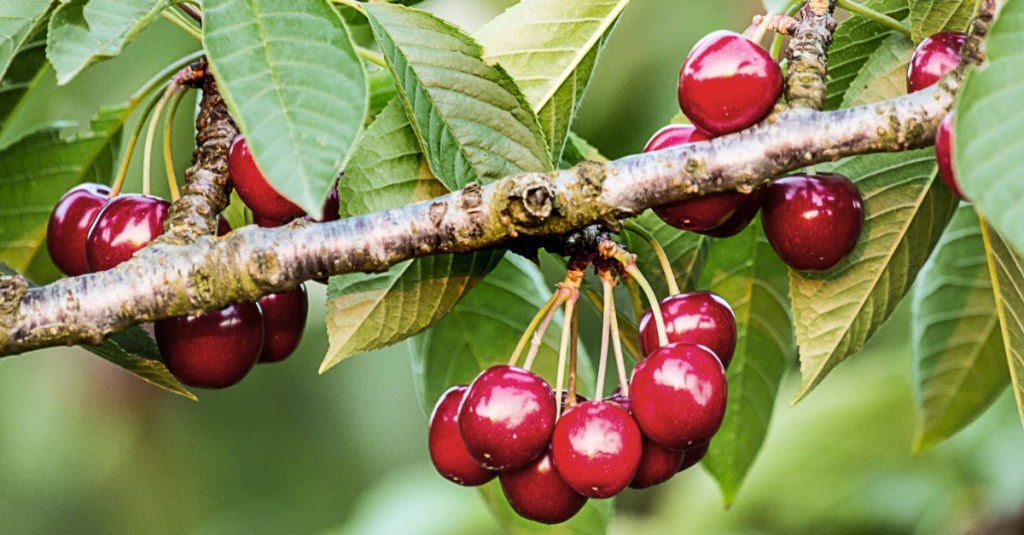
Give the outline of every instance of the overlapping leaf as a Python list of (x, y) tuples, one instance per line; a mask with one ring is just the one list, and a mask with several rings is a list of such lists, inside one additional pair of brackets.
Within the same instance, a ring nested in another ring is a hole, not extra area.
[(1020, 45), (1024, 40), (1024, 2), (1006, 2), (992, 26), (984, 48), (988, 58), (986, 65), (969, 73), (958, 100), (955, 127), (955, 165), (961, 186), (966, 195), (975, 202), (988, 221), (1015, 250), (1024, 252), (1024, 181), (1020, 180), (1021, 157), (1024, 153), (1024, 78), (1024, 54)]
[(451, 190), (460, 189), (471, 182), (492, 179), (520, 172), (550, 170), (552, 165), (537, 118), (516, 85), (504, 70), (487, 65), (482, 59), (480, 46), (458, 29), (426, 12), (390, 4), (368, 4), (366, 9), (372, 28), (398, 86), (400, 96), (412, 121), (413, 128), (434, 174)]
[(50, 20), (47, 56), (56, 71), (58, 84), (65, 84), (90, 65), (100, 60), (117, 56), (125, 46), (140, 33), (170, 4), (169, 0), (72, 0), (59, 6), (54, 12)]
[(992, 283), (994, 289), (1002, 336), (1004, 341), (1013, 390), (1021, 418), (1024, 424), (1024, 282), (1024, 257), (1010, 246), (992, 227), (986, 225), (983, 229)]
[(147, 382), (174, 394), (193, 400), (198, 399), (194, 394), (186, 389), (168, 370), (162, 361), (159, 351), (154, 340), (141, 327), (137, 326), (109, 337), (99, 346), (86, 345), (82, 347), (129, 372)]
[(45, 21), (40, 20), (33, 31), (28, 35), (10, 60), (5, 72), (0, 69), (0, 134), (3, 132), (8, 120), (12, 117), (31, 89), (45, 71), (46, 63), (45, 51), (46, 45), (46, 26)]
[(245, 135), (257, 164), (275, 188), (309, 213), (318, 214), (338, 173), (347, 162), (363, 124), (368, 98), (366, 74), (346, 28), (338, 14), (323, 0), (204, 0), (204, 43), (212, 69), (231, 113)]
[(3, 11), (0, 15), (0, 78), (4, 78), (10, 64), (37, 27), (46, 18), (53, 0), (16, 0), (3, 3)]
[[(825, 105), (826, 109), (836, 109), (842, 104), (844, 95), (869, 59), (888, 37), (896, 33), (881, 24), (860, 16), (852, 16), (837, 27), (834, 37), (834, 44), (829, 51), (826, 101)], [(867, 0), (866, 6), (899, 20), (905, 19), (909, 12), (907, 0)]]
[(914, 51), (914, 47), (911, 41), (901, 34), (894, 32), (884, 40), (863, 65), (843, 96), (842, 107), (852, 107), (880, 101), (906, 92), (907, 71), (910, 59)]
[(737, 342), (735, 354), (728, 370), (728, 399), (725, 417), (703, 463), (720, 486), (724, 501), (728, 504), (733, 501), (754, 462), (766, 436), (780, 382), (789, 363), (794, 360), (796, 351), (789, 311), (787, 269), (769, 245), (759, 224), (755, 222), (739, 235), (715, 243), (703, 272), (701, 286), (719, 294), (731, 305), (737, 321)]
[(931, 35), (945, 31), (965, 31), (975, 10), (976, 0), (910, 0), (910, 20), (912, 37), (915, 42), (919, 42)]
[(931, 257), (922, 269), (913, 297), (911, 343), (913, 357), (918, 419), (915, 447), (919, 452), (956, 433), (981, 413), (1003, 390), (1008, 382), (1007, 361), (979, 221), (972, 207), (963, 204), (957, 211)]
[(946, 187), (938, 181), (932, 148), (902, 153), (869, 155), (850, 158), (835, 166), (834, 171), (847, 176), (856, 183), (864, 198), (865, 222), (861, 238), (851, 257), (825, 275), (790, 273), (790, 288), (796, 335), (799, 347), (803, 382), (795, 399), (803, 398), (840, 362), (858, 351), (889, 316), (906, 293), (940, 237), (955, 208), (955, 199)]

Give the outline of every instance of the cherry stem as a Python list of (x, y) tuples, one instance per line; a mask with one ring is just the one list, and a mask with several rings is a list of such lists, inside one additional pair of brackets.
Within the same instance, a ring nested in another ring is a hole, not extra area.
[(749, 38), (752, 41), (760, 45), (767, 31), (772, 18), (776, 16), (779, 13), (776, 11), (767, 11), (760, 23), (757, 25), (756, 29)]
[[(578, 298), (578, 289), (583, 279), (584, 271), (570, 270), (552, 297), (553, 301), (549, 304), (544, 305), (548, 308), (545, 312), (539, 326), (532, 326), (537, 329), (533, 334), (531, 345), (523, 368), (529, 371), (537, 355), (545, 333), (559, 307), (575, 294)], [(518, 353), (522, 350), (518, 347), (513, 357), (512, 366), (518, 359)], [(519, 344), (523, 343), (530, 330), (529, 326), (527, 330)], [(539, 317), (541, 312), (537, 312)]]
[(623, 280), (629, 292), (634, 314), (634, 321), (638, 323), (642, 316), (643, 312), (642, 302), (639, 290), (635, 282), (631, 277)]
[[(582, 285), (581, 289), (588, 300), (596, 309), (603, 310), (603, 299), (594, 289), (587, 285)], [(623, 341), (626, 352), (633, 362), (637, 362), (640, 351), (636, 341), (627, 336)], [(635, 330), (635, 324), (617, 312), (613, 317), (619, 324), (620, 329), (624, 329), (628, 332), (630, 329)], [(632, 284), (632, 279), (622, 279), (627, 285)], [(633, 288), (636, 288), (634, 283)]]
[(192, 24), (177, 10), (165, 10), (161, 12), (161, 17), (168, 21), (186, 33), (191, 37), (197, 41), (202, 42), (202, 35), (200, 30)]
[(652, 310), (652, 315), (655, 321), (659, 342), (659, 346), (664, 346), (668, 344), (668, 340), (660, 306), (657, 297), (649, 283), (633, 262), (624, 266), (625, 270), (637, 283), (646, 296)]
[(145, 127), (147, 121), (156, 106), (161, 99), (155, 97), (147, 103), (129, 137), (125, 150), (118, 168), (118, 171), (109, 196), (111, 198), (118, 196), (122, 189), (132, 156), (143, 128)]
[(194, 20), (197, 24), (202, 25), (202, 13), (197, 4), (188, 1), (176, 3), (176, 7)]
[(601, 400), (603, 397), (603, 389), (606, 375), (607, 361), (609, 346), (610, 323), (617, 320), (613, 317), (614, 299), (612, 287), (607, 278), (606, 272), (602, 271), (599, 275), (602, 282), (603, 297), (602, 318), (602, 329), (599, 361), (594, 400)]
[(176, 91), (169, 102), (167, 114), (164, 125), (163, 136), (163, 154), (170, 195), (172, 201), (177, 201), (180, 196), (174, 166), (172, 150), (172, 143), (173, 121), (178, 107), (185, 93), (184, 91)]
[(180, 92), (182, 88), (173, 81), (163, 93), (152, 114), (149, 118), (149, 122), (144, 149), (143, 158), (143, 195), (150, 195), (152, 149), (156, 128), (164, 109), (175, 93)]
[[(559, 306), (564, 302), (565, 296), (560, 289), (556, 289), (534, 317), (521, 337), (509, 361), (509, 365), (516, 366), (520, 356), (537, 327), (543, 322), (545, 329), (554, 314), (553, 310)], [(533, 361), (528, 357), (528, 363)], [(534, 353), (531, 346), (531, 354)], [(543, 332), (541, 332), (541, 337), (543, 336)], [(529, 369), (529, 365), (525, 369)]]
[(664, 273), (668, 290), (673, 295), (681, 293), (669, 260), (665, 251), (658, 241), (656, 237), (649, 231), (633, 221), (626, 221), (622, 227), (635, 234), (647, 242), (654, 252)]
[(382, 54), (362, 47), (356, 47), (357, 54), (362, 58), (383, 68), (387, 69), (387, 64)]
[(568, 407), (572, 408), (577, 405), (577, 397), (576, 395), (577, 383), (578, 341), (578, 309), (573, 305), (572, 314), (570, 320), (570, 350)]
[[(567, 353), (572, 330), (570, 325), (563, 324), (562, 334), (559, 352), (558, 366), (556, 378), (556, 389), (555, 393), (557, 405), (556, 406), (556, 421), (562, 413), (562, 395), (564, 380)], [(573, 291), (565, 302), (565, 319), (571, 323), (571, 318), (575, 313), (575, 304), (578, 298), (578, 292)]]
[(349, 7), (357, 11), (365, 16), (365, 9), (358, 1), (354, 0), (329, 0), (333, 3), (338, 4)]
[(911, 32), (909, 28), (899, 21), (885, 14), (852, 0), (836, 0), (836, 6), (851, 13), (871, 20), (898, 32), (909, 38), (911, 37)]
[[(620, 393), (625, 397), (629, 397), (629, 387), (625, 367), (619, 329), (617, 321), (611, 321), (610, 326), (612, 345), (615, 356), (620, 386)], [(614, 299), (609, 299), (609, 308), (611, 316), (614, 317), (616, 312)], [(610, 282), (612, 288), (614, 288), (614, 278)]]

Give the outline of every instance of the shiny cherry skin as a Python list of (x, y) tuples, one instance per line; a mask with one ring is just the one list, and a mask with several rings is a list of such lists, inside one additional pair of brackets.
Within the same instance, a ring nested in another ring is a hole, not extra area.
[(511, 507), (521, 516), (532, 521), (548, 524), (558, 524), (570, 519), (582, 509), (588, 499), (574, 491), (561, 477), (555, 467), (549, 448), (538, 457), (522, 467), (502, 472), (498, 476), (502, 490)]
[(83, 183), (69, 190), (56, 204), (50, 216), (47, 227), (46, 242), (50, 257), (61, 272), (70, 277), (90, 273), (86, 255), (86, 236), (96, 216), (107, 201), (110, 194), (110, 188), (104, 185), (92, 183)]
[(255, 163), (244, 136), (237, 136), (229, 149), (228, 167), (231, 178), (238, 195), (252, 211), (267, 220), (286, 221), (305, 215), (305, 212), (274, 189)]
[(224, 388), (235, 384), (248, 374), (257, 362), (263, 345), (263, 319), (259, 306), (255, 303), (242, 303), (229, 306), (223, 309), (194, 316), (185, 316), (155, 321), (155, 339), (168, 369), (183, 384), (200, 388)]
[(955, 112), (949, 112), (940, 123), (935, 138), (935, 148), (939, 174), (943, 181), (950, 190), (962, 200), (968, 200), (961, 189), (958, 182), (952, 163), (953, 133), (953, 125)]
[(643, 434), (666, 448), (683, 449), (710, 439), (720, 427), (725, 412), (727, 388), (724, 368), (712, 352), (699, 345), (674, 343), (662, 347), (636, 365), (630, 383), (630, 401), (633, 414)]
[(555, 426), (551, 442), (551, 451), (556, 468), (564, 481), (577, 492), (589, 498), (609, 498), (623, 491), (633, 479), (640, 463), (642, 450), (642, 437), (639, 429), (628, 411), (616, 403), (601, 401), (592, 401), (579, 404), (564, 413)]
[(707, 454), (709, 447), (709, 441), (698, 444), (696, 444), (682, 451), (682, 462), (677, 471), (681, 472), (699, 463)]
[(754, 218), (760, 209), (763, 198), (767, 188), (763, 186), (756, 189), (745, 197), (743, 201), (735, 212), (724, 222), (720, 225), (709, 230), (701, 232), (702, 234), (718, 238), (725, 238), (733, 236), (744, 230)]
[[(683, 460), (683, 451), (666, 448), (643, 435), (642, 440), (642, 451), (639, 465), (636, 473), (629, 486), (636, 489), (643, 489), (666, 481), (674, 476)], [(632, 414), (629, 399), (617, 392), (607, 399), (613, 403), (617, 403)]]
[(858, 189), (847, 177), (833, 173), (820, 173), (812, 175), (797, 175), (781, 178), (769, 184), (762, 206), (762, 224), (767, 239), (780, 258), (793, 269), (804, 271), (824, 271), (834, 267), (853, 251), (860, 237), (864, 219), (863, 201)]
[(264, 341), (259, 363), (279, 362), (290, 356), (298, 346), (304, 333), (308, 312), (308, 299), (305, 285), (301, 284), (294, 290), (287, 292), (270, 294), (261, 298), (257, 301), (262, 311), (264, 323)]
[(230, 224), (226, 218), (222, 215), (218, 215), (218, 219), (217, 236), (222, 236), (226, 235), (232, 231)]
[(923, 40), (917, 47), (910, 61), (907, 78), (907, 93), (918, 91), (934, 84), (944, 75), (956, 67), (961, 60), (960, 51), (966, 40), (966, 34), (958, 32), (943, 32), (931, 36)]
[(507, 365), (498, 365), (483, 371), (471, 384), (459, 411), (459, 428), (468, 451), (475, 461), (490, 470), (504, 470), (525, 465), (542, 453), (547, 446), (554, 428), (556, 407), (554, 394), (548, 384), (538, 375), (520, 368)]
[(87, 235), (86, 242), (86, 256), (91, 273), (108, 270), (131, 258), (134, 253), (144, 247), (164, 232), (163, 225), (167, 215), (169, 203), (162, 199), (147, 195), (127, 194), (112, 198), (103, 207), (97, 215)]
[(783, 81), (780, 66), (762, 47), (743, 36), (730, 31), (716, 31), (707, 35), (696, 44), (685, 60), (679, 77), (678, 97), (681, 110), (694, 125), (715, 135), (722, 135), (740, 131), (761, 121), (771, 112), (782, 93)]
[[(681, 343), (700, 344), (711, 350), (726, 369), (731, 362), (736, 345), (737, 331), (734, 313), (728, 303), (721, 296), (704, 290), (673, 295), (659, 301), (669, 343)], [(641, 318), (638, 327), (641, 350), (644, 355), (650, 355), (659, 347), (656, 324), (653, 320), (652, 310), (648, 309)]]
[(490, 471), (477, 464), (470, 456), (462, 440), (457, 421), (458, 411), (468, 387), (463, 385), (453, 387), (444, 393), (436, 404), (430, 419), (428, 442), (430, 457), (435, 468), (442, 476), (451, 481), (464, 486), (478, 486), (491, 480), (497, 476), (497, 472)]

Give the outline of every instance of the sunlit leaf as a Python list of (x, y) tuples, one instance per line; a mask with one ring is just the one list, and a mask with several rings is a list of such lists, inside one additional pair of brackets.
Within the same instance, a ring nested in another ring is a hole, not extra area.
[(33, 32), (27, 37), (11, 60), (5, 73), (0, 74), (0, 133), (4, 132), (5, 127), (28, 95), (46, 70), (47, 63), (45, 55), (46, 39), (46, 25), (44, 21), (40, 21)]
[(936, 33), (947, 31), (965, 31), (975, 10), (977, 0), (910, 0), (910, 21), (912, 37), (915, 42), (919, 42)]
[[(838, 109), (843, 101), (844, 95), (869, 59), (887, 38), (898, 33), (877, 22), (861, 16), (852, 16), (839, 25), (834, 35), (834, 45), (829, 49), (828, 60), (827, 87), (825, 109)], [(907, 0), (868, 0), (864, 5), (898, 20), (906, 18), (909, 12)]]
[(984, 225), (983, 232), (1002, 335), (1007, 351), (1007, 356), (1013, 391), (1021, 418), (1024, 424), (1024, 257), (1010, 247), (992, 227)]

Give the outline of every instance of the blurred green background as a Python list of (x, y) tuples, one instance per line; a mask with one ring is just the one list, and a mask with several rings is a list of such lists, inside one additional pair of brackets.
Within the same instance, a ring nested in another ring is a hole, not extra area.
[[(416, 402), (406, 344), (351, 359), (319, 377), (315, 372), (327, 346), (323, 322), (324, 287), (311, 283), (311, 315), (302, 347), (288, 362), (259, 367), (234, 389), (201, 392), (197, 404), (154, 389), (98, 358), (77, 349), (55, 349), (0, 360), (0, 533), (224, 533), (485, 534), (499, 532), (475, 491), (451, 485), (433, 472), (426, 450), (426, 419)], [(618, 499), (612, 534), (739, 533), (1020, 533), (1024, 512), (1024, 431), (1008, 391), (984, 416), (955, 438), (915, 457), (910, 452), (914, 419), (905, 305), (862, 353), (843, 365), (799, 407), (787, 405), (796, 387), (796, 368), (784, 384), (766, 446), (731, 510), (724, 510), (713, 482), (699, 467), (647, 491), (628, 491)], [(740, 31), (760, 6), (758, 2), (632, 0), (606, 49), (584, 104), (576, 130), (611, 157), (639, 151), (649, 136), (676, 112), (675, 80), (684, 55), (702, 34), (721, 27)], [(56, 88), (51, 72), (13, 131), (24, 131), (52, 119), (88, 119), (98, 103), (117, 104), (162, 66), (197, 46), (178, 30), (161, 20), (118, 59), (92, 68), (67, 87)], [(421, 5), (474, 30), (511, 1), (429, 0)], [(175, 142), (178, 170), (187, 166), (192, 136), (189, 114), (179, 113)], [(137, 162), (127, 190), (138, 191), (140, 174)]]

